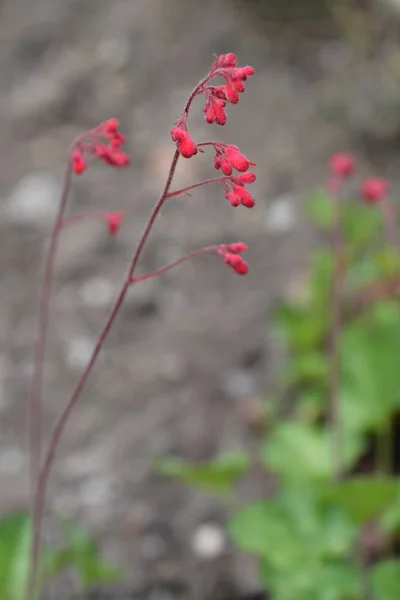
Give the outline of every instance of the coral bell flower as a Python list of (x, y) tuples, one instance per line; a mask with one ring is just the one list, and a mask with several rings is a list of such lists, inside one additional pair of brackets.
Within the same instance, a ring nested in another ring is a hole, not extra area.
[(330, 157), (329, 164), (332, 174), (341, 178), (346, 178), (352, 175), (355, 171), (356, 166), (354, 158), (350, 154), (342, 152), (334, 154)]
[(361, 193), (366, 203), (376, 203), (380, 201), (387, 196), (389, 189), (389, 183), (386, 179), (380, 178), (371, 178), (365, 180), (362, 185), (361, 189)]
[(115, 236), (119, 231), (124, 214), (123, 212), (104, 212), (102, 215), (107, 225), (108, 230), (110, 235)]

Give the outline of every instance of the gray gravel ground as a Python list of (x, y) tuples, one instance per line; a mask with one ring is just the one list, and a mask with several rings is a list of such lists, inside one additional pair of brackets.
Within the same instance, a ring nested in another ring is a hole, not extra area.
[[(57, 515), (71, 516), (100, 540), (106, 557), (123, 566), (139, 597), (155, 599), (217, 597), (214, 586), (232, 585), (247, 592), (257, 586), (253, 563), (237, 556), (223, 536), (224, 509), (219, 501), (161, 479), (148, 469), (151, 456), (171, 453), (191, 459), (202, 459), (255, 442), (243, 415), (271, 381), (280, 359), (268, 326), (268, 314), (277, 297), (290, 292), (302, 272), (313, 237), (299, 215), (299, 194), (323, 180), (326, 159), (332, 151), (350, 147), (362, 160), (363, 166), (389, 175), (398, 169), (395, 116), (381, 108), (398, 102), (389, 80), (383, 78), (379, 95), (371, 83), (383, 63), (362, 60), (323, 23), (315, 25), (315, 36), (288, 25), (262, 24), (247, 2), (172, 0), (5, 0), (0, 3), (0, 135), (2, 142), (0, 174), (0, 511), (27, 504), (27, 463), (24, 438), (27, 388), (31, 371), (32, 343), (42, 260), (60, 186), (66, 150), (74, 135), (113, 115), (121, 119), (133, 165), (122, 173), (96, 165), (73, 186), (72, 211), (102, 208), (127, 212), (119, 238), (110, 240), (100, 222), (86, 222), (66, 231), (60, 251), (52, 314), (51, 338), (46, 365), (45, 424), (46, 434), (87, 359), (125, 269), (133, 245), (164, 182), (173, 149), (168, 133), (193, 84), (208, 70), (214, 52), (236, 51), (241, 62), (254, 65), (257, 71), (239, 105), (230, 107), (227, 127), (206, 126), (199, 103), (195, 105), (190, 129), (197, 140), (217, 137), (236, 144), (257, 163), (256, 208), (232, 210), (217, 187), (171, 201), (157, 223), (141, 264), (142, 273), (199, 246), (240, 239), (249, 244), (250, 275), (239, 279), (214, 256), (205, 256), (132, 290), (63, 439), (48, 496), (49, 523), (57, 524)], [(181, 186), (213, 173), (209, 155), (181, 162), (175, 184)], [(269, 492), (269, 484), (254, 473), (239, 492), (239, 500)]]

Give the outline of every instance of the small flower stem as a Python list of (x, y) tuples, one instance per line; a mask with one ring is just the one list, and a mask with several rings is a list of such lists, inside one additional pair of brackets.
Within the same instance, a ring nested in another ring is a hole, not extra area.
[(331, 314), (329, 349), (328, 395), (328, 406), (332, 440), (332, 463), (334, 478), (339, 480), (343, 471), (343, 445), (341, 419), (340, 394), (340, 373), (341, 369), (340, 352), (340, 335), (342, 323), (342, 311), (341, 302), (344, 270), (343, 259), (343, 248), (341, 202), (340, 193), (332, 194), (335, 212), (335, 219), (332, 232), (332, 239), (333, 269), (331, 287), (331, 296), (330, 300)]
[(91, 218), (97, 218), (101, 219), (104, 218), (104, 213), (100, 211), (89, 211), (91, 212), (87, 212), (76, 215), (73, 216), (68, 218), (64, 218), (61, 223), (62, 228), (63, 227), (67, 227), (74, 224), (85, 220)]
[(209, 252), (218, 251), (221, 245), (214, 245), (212, 246), (204, 247), (200, 249), (193, 251), (166, 265), (156, 269), (144, 275), (138, 276), (131, 279), (131, 284), (141, 281), (147, 280), (160, 275), (170, 270), (180, 264), (190, 259), (205, 253)]
[(33, 371), (28, 400), (28, 432), (30, 459), (30, 483), (31, 497), (33, 503), (34, 492), (38, 477), (41, 458), (42, 398), (44, 362), (52, 284), (53, 280), (55, 259), (64, 215), (71, 183), (72, 173), (71, 162), (68, 158), (61, 195), (47, 253), (37, 323), (37, 330), (33, 361)]
[(179, 189), (168, 193), (167, 198), (173, 197), (177, 197), (186, 193), (187, 193), (192, 190), (209, 184), (218, 182), (222, 181), (228, 177), (222, 176), (217, 177), (211, 178), (184, 188)]

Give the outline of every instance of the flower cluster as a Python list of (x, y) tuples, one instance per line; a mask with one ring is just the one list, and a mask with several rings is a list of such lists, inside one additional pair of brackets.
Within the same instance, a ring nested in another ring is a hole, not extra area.
[(239, 242), (234, 243), (226, 244), (218, 246), (218, 253), (223, 257), (224, 263), (231, 267), (237, 274), (242, 275), (247, 274), (248, 270), (248, 266), (246, 262), (240, 254), (246, 251), (247, 247), (245, 243)]
[(82, 135), (76, 142), (71, 154), (71, 159), (73, 171), (77, 174), (81, 174), (86, 170), (88, 157), (97, 157), (107, 164), (118, 167), (123, 167), (129, 165), (130, 161), (128, 155), (121, 150), (125, 140), (124, 136), (119, 132), (119, 123), (117, 119), (111, 118), (94, 129)]
[(233, 170), (234, 169), (240, 172), (244, 172), (248, 170), (250, 166), (255, 166), (255, 163), (248, 160), (240, 151), (238, 147), (230, 144), (222, 143), (212, 143), (216, 153), (214, 160), (214, 166), (217, 170), (221, 170), (222, 173), (227, 176), (231, 175)]
[(205, 114), (205, 119), (207, 123), (216, 123), (222, 126), (227, 122), (227, 116), (225, 111), (226, 103), (229, 102), (235, 104), (239, 102), (239, 93), (245, 92), (245, 86), (243, 82), (250, 76), (254, 74), (254, 68), (250, 66), (241, 67), (237, 67), (237, 57), (232, 53), (228, 53), (217, 57), (210, 71), (210, 78), (219, 75), (225, 79), (225, 85), (215, 86), (209, 85), (204, 87), (202, 91), (206, 96), (206, 102), (203, 111)]
[[(209, 123), (216, 123), (220, 125), (225, 125), (227, 118), (225, 110), (227, 102), (235, 104), (239, 101), (239, 94), (245, 91), (244, 81), (250, 76), (254, 74), (254, 68), (250, 66), (238, 67), (236, 55), (232, 53), (219, 55), (214, 62), (209, 73), (198, 85), (193, 92), (184, 111), (179, 117), (171, 131), (172, 140), (176, 142), (177, 148), (181, 155), (185, 158), (190, 158), (197, 153), (197, 147), (187, 130), (187, 121), (189, 108), (192, 101), (197, 95), (203, 94), (207, 97), (203, 110), (205, 114), (205, 120)], [(224, 77), (225, 85), (216, 86), (208, 84), (212, 79), (218, 76)]]
[(389, 189), (389, 183), (386, 179), (380, 178), (369, 178), (364, 181), (362, 185), (361, 192), (363, 197), (366, 202), (371, 204), (376, 203), (380, 201), (387, 196)]
[(329, 161), (330, 170), (332, 174), (341, 178), (346, 178), (352, 175), (355, 171), (356, 166), (354, 158), (349, 154), (344, 152), (332, 154)]
[[(329, 187), (333, 193), (337, 193), (343, 180), (348, 178), (354, 174), (356, 170), (356, 163), (354, 157), (345, 152), (341, 152), (332, 155), (329, 160), (329, 165), (332, 178)], [(377, 203), (381, 201), (388, 195), (389, 189), (389, 183), (386, 179), (380, 178), (370, 178), (363, 181), (360, 190), (361, 196), (366, 203), (371, 204)]]
[(229, 200), (230, 204), (234, 207), (238, 207), (240, 205), (250, 208), (254, 207), (255, 203), (254, 199), (250, 192), (243, 185), (253, 183), (256, 179), (256, 175), (250, 171), (246, 173), (243, 173), (238, 176), (233, 176), (225, 178), (222, 181), (225, 191), (225, 198)]
[(186, 124), (185, 120), (181, 118), (177, 122), (174, 128), (171, 129), (171, 136), (173, 141), (177, 143), (177, 148), (182, 156), (185, 158), (190, 158), (196, 154), (197, 154), (197, 147), (187, 130)]

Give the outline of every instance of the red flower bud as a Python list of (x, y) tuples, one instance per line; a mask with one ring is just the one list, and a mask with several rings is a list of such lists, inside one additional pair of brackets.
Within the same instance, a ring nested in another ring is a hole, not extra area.
[(247, 251), (248, 248), (247, 245), (242, 242), (235, 242), (237, 243), (233, 243), (227, 244), (227, 248), (229, 252), (236, 253), (241, 253)]
[(337, 153), (330, 156), (329, 163), (332, 174), (344, 178), (348, 177), (354, 173), (355, 169), (355, 161), (353, 157), (349, 154), (345, 153)]
[(112, 151), (110, 155), (110, 164), (111, 164), (118, 167), (124, 167), (129, 165), (130, 164), (130, 160), (129, 156), (125, 153), (118, 151)]
[(237, 63), (237, 59), (235, 54), (233, 53), (228, 53), (226, 54), (221, 56), (222, 61), (221, 61), (224, 67), (236, 67)]
[(228, 252), (223, 255), (223, 259), (226, 264), (230, 266), (235, 272), (241, 275), (247, 274), (248, 270), (248, 266), (244, 259), (238, 254)]
[(176, 142), (182, 141), (185, 137), (186, 133), (182, 128), (178, 127), (175, 127), (170, 130), (172, 140)]
[(184, 132), (185, 134), (183, 139), (177, 142), (177, 146), (180, 153), (184, 158), (190, 158), (197, 153), (197, 147), (188, 132)]
[(85, 160), (81, 151), (77, 149), (74, 149), (71, 156), (72, 162), (72, 168), (75, 173), (79, 175), (83, 173), (86, 169), (87, 165)]
[(222, 161), (223, 157), (221, 153), (217, 152), (214, 158), (214, 168), (218, 170), (221, 168)]
[(239, 102), (239, 97), (238, 92), (234, 87), (231, 82), (228, 82), (226, 87), (226, 91), (227, 97), (230, 103), (235, 104)]
[(225, 196), (229, 201), (232, 207), (237, 207), (241, 204), (241, 200), (240, 198), (236, 193), (232, 191), (229, 191), (225, 193)]
[(249, 66), (248, 66), (243, 67), (234, 69), (233, 74), (232, 72), (232, 77), (244, 81), (248, 78), (246, 77), (253, 75), (255, 71), (253, 67)]
[(230, 163), (223, 157), (221, 157), (221, 162), (220, 169), (222, 173), (226, 176), (230, 176), (232, 173), (232, 167)]
[(217, 124), (222, 126), (226, 124), (227, 118), (227, 116), (224, 110), (225, 109), (218, 104), (216, 102), (214, 105), (214, 109), (215, 121)]
[(214, 109), (211, 107), (213, 106), (208, 106), (208, 107), (205, 112), (205, 119), (207, 123), (211, 124), (215, 122), (215, 116)]
[(115, 236), (118, 232), (124, 215), (123, 212), (104, 212), (103, 217), (107, 225), (110, 235)]
[(111, 147), (116, 148), (118, 148), (124, 144), (125, 142), (126, 141), (124, 136), (120, 133), (119, 132), (114, 132), (116, 133), (111, 137), (110, 142)]
[(248, 190), (242, 186), (238, 185), (234, 185), (233, 188), (234, 193), (235, 193), (239, 196), (242, 205), (248, 208), (250, 208), (254, 207), (255, 203), (255, 202), (252, 196)]
[(232, 84), (234, 88), (236, 91), (241, 93), (245, 91), (246, 88), (245, 87), (244, 82), (239, 79), (234, 79), (232, 82)]
[(237, 170), (241, 172), (247, 171), (251, 163), (235, 146), (228, 145), (224, 147), (224, 151), (226, 158), (233, 167)]
[(238, 177), (237, 175), (236, 180), (242, 184), (249, 184), (253, 183), (256, 179), (256, 174), (248, 171), (249, 172), (241, 173)]
[(388, 194), (389, 188), (389, 183), (386, 179), (380, 178), (371, 178), (364, 181), (362, 185), (361, 192), (364, 199), (367, 203), (373, 203), (378, 202), (384, 198)]
[(120, 125), (118, 120), (114, 118), (112, 118), (107, 120), (104, 124), (104, 129), (106, 133), (111, 134), (115, 134), (117, 131)]

